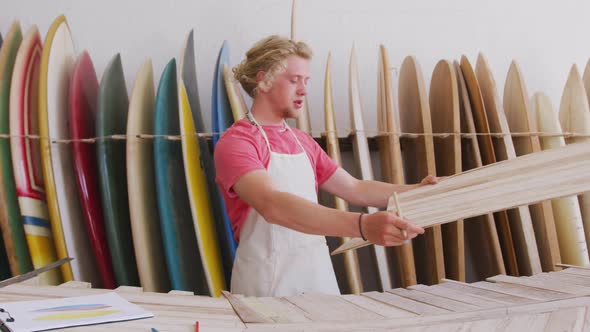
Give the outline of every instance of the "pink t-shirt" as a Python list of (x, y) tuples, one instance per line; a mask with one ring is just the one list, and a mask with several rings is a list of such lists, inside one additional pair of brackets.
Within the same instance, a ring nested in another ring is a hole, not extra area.
[[(244, 175), (254, 170), (266, 169), (270, 158), (270, 154), (263, 136), (258, 128), (245, 119), (237, 122), (224, 133), (216, 145), (214, 154), (216, 173), (216, 181), (220, 188), (226, 205), (226, 209), (231, 222), (235, 237), (239, 241), (240, 230), (246, 219), (251, 207), (244, 202), (233, 190), (233, 185)], [(295, 128), (290, 128), (305, 149), (316, 175), (316, 189), (332, 176), (339, 166), (330, 158), (313, 138), (306, 133)], [(296, 154), (302, 152), (292, 133), (281, 125), (263, 126), (273, 152), (287, 154)]]

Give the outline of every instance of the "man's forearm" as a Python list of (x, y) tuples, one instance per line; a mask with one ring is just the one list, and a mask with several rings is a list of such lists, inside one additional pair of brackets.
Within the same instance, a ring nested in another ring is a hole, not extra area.
[(304, 233), (342, 237), (360, 237), (358, 226), (358, 213), (348, 212), (325, 207), (302, 198), (295, 195), (283, 192), (275, 192), (263, 211), (259, 211), (268, 222), (290, 228)]
[(368, 206), (382, 208), (386, 208), (390, 196), (395, 192), (399, 193), (419, 187), (419, 184), (409, 185), (392, 184), (378, 181), (362, 180), (364, 181), (358, 181), (355, 190), (351, 194), (348, 200), (350, 204), (363, 207)]

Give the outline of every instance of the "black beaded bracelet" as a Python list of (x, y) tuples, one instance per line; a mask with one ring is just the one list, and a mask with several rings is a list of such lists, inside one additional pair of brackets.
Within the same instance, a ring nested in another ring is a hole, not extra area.
[(361, 225), (362, 216), (366, 213), (362, 212), (361, 212), (358, 219), (358, 226), (361, 237), (364, 241), (368, 241), (367, 240), (364, 235), (362, 229), (362, 223)]

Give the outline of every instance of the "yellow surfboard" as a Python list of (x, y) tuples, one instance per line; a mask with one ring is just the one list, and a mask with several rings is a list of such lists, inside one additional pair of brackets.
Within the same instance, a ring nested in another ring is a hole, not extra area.
[(178, 86), (179, 110), (181, 136), (185, 173), (196, 236), (207, 285), (211, 296), (219, 297), (222, 290), (226, 288), (223, 273), (220, 249), (207, 189), (206, 175), (201, 161), (200, 150), (186, 89), (183, 81), (179, 80)]
[[(82, 216), (77, 209), (74, 215), (69, 213), (72, 211), (60, 211), (60, 205), (58, 201), (57, 185), (52, 160), (52, 147), (50, 141), (47, 137), (51, 137), (49, 120), (50, 116), (49, 111), (53, 105), (49, 105), (49, 97), (54, 98), (56, 95), (55, 86), (49, 86), (50, 75), (66, 75), (65, 80), (69, 83), (69, 75), (74, 62), (73, 52), (70, 48), (62, 49), (57, 44), (55, 49), (52, 46), (56, 37), (60, 40), (64, 37), (57, 34), (63, 23), (66, 28), (68, 27), (63, 14), (54, 20), (47, 33), (41, 58), (41, 63), (39, 81), (39, 132), (41, 137), (45, 137), (40, 140), (41, 148), (41, 160), (47, 198), (48, 211), (58, 259), (68, 257), (68, 250), (62, 224), (62, 213), (67, 212), (66, 216)], [(69, 262), (61, 266), (61, 270), (65, 281), (70, 281), (74, 279), (72, 268)], [(58, 61), (53, 63), (50, 58), (54, 57), (53, 52), (58, 52), (57, 56), (66, 56), (66, 52), (71, 59), (67, 62)], [(67, 104), (67, 88), (65, 93), (61, 97), (65, 99), (64, 104)], [(74, 175), (72, 171), (70, 179), (74, 179)], [(69, 196), (78, 199), (77, 193), (73, 192), (77, 196)], [(76, 190), (75, 186), (72, 188), (66, 188)]]

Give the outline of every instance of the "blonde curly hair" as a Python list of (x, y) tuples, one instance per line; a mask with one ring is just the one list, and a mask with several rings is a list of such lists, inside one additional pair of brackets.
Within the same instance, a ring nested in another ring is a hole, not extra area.
[[(300, 41), (298, 42), (276, 35), (272, 35), (257, 42), (246, 54), (246, 58), (240, 64), (233, 68), (234, 79), (238, 80), (247, 94), (254, 98), (257, 92), (257, 89), (260, 83), (270, 85), (276, 74), (286, 69), (286, 59), (292, 55), (296, 55), (305, 59), (311, 59), (313, 54), (311, 48), (305, 43)], [(256, 76), (259, 71), (265, 72), (265, 76), (262, 82), (256, 82)]]

